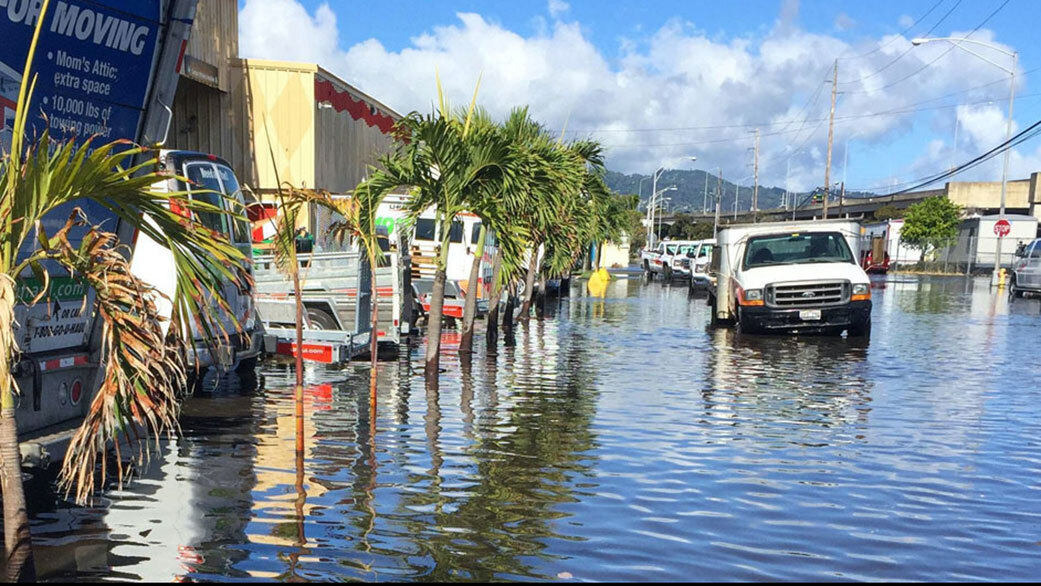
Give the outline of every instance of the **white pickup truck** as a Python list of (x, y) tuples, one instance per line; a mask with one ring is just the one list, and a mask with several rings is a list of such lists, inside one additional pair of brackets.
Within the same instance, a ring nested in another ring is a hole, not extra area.
[(667, 240), (658, 244), (656, 248), (650, 251), (644, 250), (641, 255), (641, 263), (645, 272), (649, 275), (662, 274), (666, 281), (670, 281), (675, 278), (690, 278), (690, 254), (695, 252), (701, 241), (686, 240), (676, 241)]
[(790, 333), (817, 332), (839, 335), (845, 330), (850, 337), (869, 336), (871, 327), (871, 295), (869, 278), (857, 262), (860, 227), (858, 223), (845, 220), (788, 222), (729, 226), (719, 231), (710, 271), (717, 281), (708, 298), (713, 325), (723, 321), (734, 321), (741, 333), (784, 332)]

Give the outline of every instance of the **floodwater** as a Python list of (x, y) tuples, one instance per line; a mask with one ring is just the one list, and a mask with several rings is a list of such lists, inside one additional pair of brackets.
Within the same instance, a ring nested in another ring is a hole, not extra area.
[(336, 370), (308, 368), (302, 460), (295, 457), (296, 431), (291, 370), (266, 364), (257, 380), (214, 379), (184, 406), (183, 437), (165, 446), (140, 479), (85, 508), (70, 505), (46, 490), (33, 492), (33, 531), (39, 573), (46, 579), (246, 580), (475, 580), (502, 579), (598, 580), (1032, 580), (1041, 572), (1041, 302), (991, 294), (981, 280), (892, 276), (876, 283), (873, 334), (869, 343), (826, 337), (747, 337), (728, 330), (708, 331), (705, 299), (689, 299), (685, 287), (629, 280), (612, 281), (605, 300), (576, 295), (550, 307), (551, 316), (516, 331), (516, 344), (464, 367), (452, 352), (456, 339), (448, 333), (440, 389), (426, 389), (419, 371), (421, 346), (412, 348), (410, 359), (381, 363), (376, 425), (369, 420), (367, 363)]

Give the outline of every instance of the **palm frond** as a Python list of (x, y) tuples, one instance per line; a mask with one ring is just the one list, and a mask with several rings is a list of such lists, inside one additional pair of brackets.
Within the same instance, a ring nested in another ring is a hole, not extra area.
[[(60, 264), (96, 291), (98, 316), (104, 321), (101, 349), (105, 367), (102, 382), (82, 424), (74, 436), (66, 453), (59, 482), (66, 495), (73, 494), (78, 503), (86, 501), (99, 483), (103, 484), (108, 476), (106, 457), (110, 444), (116, 455), (116, 480), (122, 485), (129, 472), (122, 464), (121, 438), (125, 440), (130, 453), (138, 455), (140, 462), (150, 454), (150, 442), (138, 440), (137, 429), (144, 428), (157, 443), (160, 437), (176, 432), (179, 409), (179, 394), (186, 384), (186, 365), (183, 347), (176, 340), (164, 335), (157, 303), (160, 294), (133, 274), (115, 235), (92, 226), (77, 247), (69, 240), (68, 231), (84, 224), (82, 211), (77, 209), (62, 228), (44, 246), (45, 257)], [(100, 461), (101, 467), (100, 478), (94, 474)]]

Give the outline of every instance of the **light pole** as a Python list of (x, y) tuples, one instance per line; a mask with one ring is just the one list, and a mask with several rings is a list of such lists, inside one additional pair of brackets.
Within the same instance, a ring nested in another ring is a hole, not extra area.
[[(658, 212), (663, 212), (670, 206), (667, 204), (671, 203), (671, 197), (667, 197), (665, 198), (661, 198), (661, 204), (659, 208)], [(661, 232), (662, 219), (663, 213), (658, 213), (658, 229), (657, 234)], [(677, 188), (673, 187), (667, 188), (662, 191), (663, 194), (666, 191), (674, 190)]]
[(647, 222), (648, 220), (648, 231), (647, 248), (652, 249), (654, 244), (653, 240), (654, 218), (654, 205), (657, 194), (656, 182), (665, 169), (661, 167), (655, 171), (652, 177), (652, 194), (650, 200), (649, 199)]
[[(1018, 52), (1010, 51), (996, 45), (986, 42), (965, 38), (945, 37), (947, 38), (914, 38), (911, 45), (916, 46), (935, 41), (946, 41), (967, 52), (1001, 69), (1010, 75), (1010, 82), (1008, 116), (1006, 134), (1006, 144), (1011, 140), (1014, 99), (1015, 71), (1018, 60)], [(980, 45), (1002, 53), (1011, 57), (1012, 61), (1011, 69), (1003, 66), (964, 46), (965, 43)], [(999, 221), (1005, 219), (1006, 205), (1007, 177), (1011, 147), (1010, 143), (1005, 145), (999, 217)], [(1002, 237), (998, 236), (996, 240), (996, 246), (994, 266), (991, 282), (992, 286), (996, 285), (1001, 264)]]

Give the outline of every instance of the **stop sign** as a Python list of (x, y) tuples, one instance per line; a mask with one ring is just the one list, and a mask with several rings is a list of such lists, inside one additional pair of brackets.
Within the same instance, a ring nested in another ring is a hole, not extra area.
[(994, 228), (994, 233), (999, 237), (1004, 237), (1008, 235), (1011, 230), (1011, 226), (1007, 219), (1000, 219), (995, 223)]

